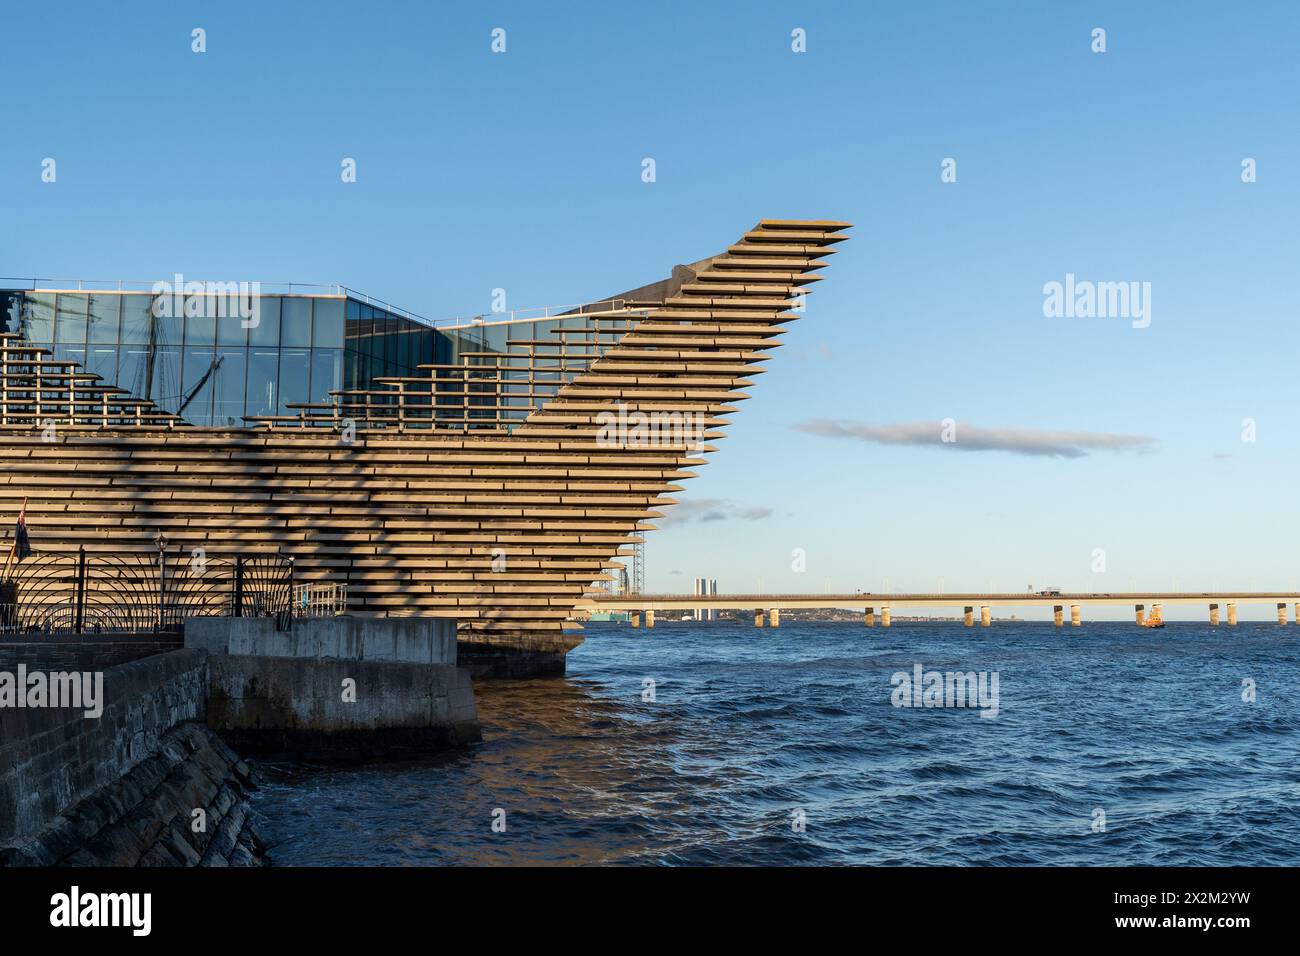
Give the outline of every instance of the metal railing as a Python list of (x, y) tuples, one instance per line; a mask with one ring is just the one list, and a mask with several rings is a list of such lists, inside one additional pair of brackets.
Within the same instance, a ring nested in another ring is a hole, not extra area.
[[(455, 317), (440, 321), (436, 327), (441, 330), (477, 327), (487, 325), (500, 325), (530, 321), (538, 321), (556, 318), (622, 315), (630, 311), (625, 299), (612, 299), (593, 302), (533, 307), (481, 314), (469, 317)], [(642, 314), (644, 309), (632, 310)]]
[(275, 617), (279, 630), (289, 630), (293, 617), (327, 617), (346, 613), (346, 587), (328, 582), (293, 583), (293, 560), (280, 553), (254, 554), (231, 561), (214, 557), (188, 561), (182, 552), (87, 553), (84, 547), (75, 552), (39, 552), (13, 567), (12, 577), (0, 581), (0, 635), (9, 637), (72, 634), (179, 632), (186, 620), (198, 617)]
[(340, 616), (347, 613), (347, 585), (335, 582), (310, 582), (294, 586), (293, 593), (292, 610), (293, 616), (301, 618), (322, 618)]
[[(0, 277), (0, 290), (13, 291), (85, 292), (118, 293), (147, 293), (156, 294), (159, 281), (170, 283), (174, 277), (169, 276), (162, 279), (147, 280), (26, 277)], [(285, 282), (270, 282), (258, 280), (246, 280), (250, 283), (256, 282), (262, 295), (322, 295), (339, 297), (349, 295), (360, 300), (363, 295), (340, 284)], [(212, 280), (199, 280), (186, 277), (186, 284), (192, 282), (206, 289), (214, 286), (223, 287), (229, 284), (230, 279), (219, 283)], [(205, 292), (201, 290), (196, 294), (201, 295)]]

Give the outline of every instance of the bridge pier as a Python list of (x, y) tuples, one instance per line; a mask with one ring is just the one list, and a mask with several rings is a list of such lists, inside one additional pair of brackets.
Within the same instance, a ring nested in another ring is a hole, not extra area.
[(1070, 611), (1071, 627), (1077, 627), (1081, 626), (1081, 609), (1079, 605), (1075, 604), (1070, 606)]
[(1210, 626), (1217, 627), (1220, 623), (1220, 618), (1219, 605), (1216, 603), (1211, 603), (1209, 607)]
[(1277, 621), (1279, 625), (1287, 625), (1287, 608), (1285, 602), (1279, 602), (1277, 605)]
[(881, 626), (887, 628), (891, 627), (891, 611), (890, 607), (886, 606), (882, 608)]
[(869, 607), (865, 609), (864, 616), (864, 626), (872, 629), (875, 625), (875, 619), (874, 608)]
[(755, 615), (754, 624), (755, 628), (760, 628), (764, 627), (765, 621), (765, 615), (762, 609), (756, 611)]
[(655, 625), (655, 610), (646, 610), (645, 615), (645, 625), (647, 629), (653, 628)]
[(1143, 626), (1145, 619), (1145, 606), (1142, 604), (1135, 604), (1135, 623), (1139, 626)]
[(1297, 625), (1300, 625), (1300, 602), (1297, 602), (1294, 607), (1295, 617), (1295, 621)]
[(636, 628), (641, 627), (641, 612), (637, 611), (634, 611), (629, 613), (629, 620), (631, 627)]
[(776, 628), (780, 626), (780, 609), (774, 608), (769, 610), (769, 627)]
[(969, 628), (973, 626), (973, 606), (964, 606), (964, 626)]
[(1055, 627), (1060, 628), (1063, 626), (1063, 605), (1054, 605), (1053, 610), (1053, 619)]
[(991, 614), (990, 607), (986, 605), (980, 606), (980, 619), (981, 627), (986, 628), (991, 626)]
[(1229, 602), (1227, 605), (1227, 621), (1229, 626), (1236, 626), (1237, 622), (1236, 602)]

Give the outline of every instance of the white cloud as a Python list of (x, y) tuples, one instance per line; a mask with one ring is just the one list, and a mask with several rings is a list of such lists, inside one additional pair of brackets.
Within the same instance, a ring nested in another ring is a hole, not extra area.
[(934, 446), (957, 451), (1002, 451), (1029, 456), (1076, 458), (1085, 457), (1092, 450), (1123, 451), (1129, 450), (1150, 451), (1155, 441), (1152, 437), (1101, 432), (1065, 431), (1009, 427), (986, 428), (958, 422), (954, 428), (955, 441), (943, 441), (944, 425), (938, 421), (872, 425), (857, 422), (815, 419), (792, 426), (797, 430), (824, 437), (847, 438), (888, 445)]
[(732, 519), (747, 520), (751, 521), (765, 519), (771, 516), (773, 509), (769, 507), (751, 506), (738, 506), (725, 499), (716, 499), (707, 498), (682, 501), (668, 510), (660, 521), (662, 526), (680, 525), (692, 522), (708, 522)]

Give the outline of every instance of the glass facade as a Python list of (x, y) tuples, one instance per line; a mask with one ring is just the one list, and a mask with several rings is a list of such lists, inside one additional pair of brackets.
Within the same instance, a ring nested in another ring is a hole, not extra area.
[(328, 402), (331, 390), (369, 387), (377, 375), (417, 375), (416, 365), (434, 360), (434, 329), (346, 296), (306, 295), (268, 295), (256, 297), (257, 324), (246, 329), (241, 318), (204, 305), (180, 309), (183, 315), (157, 315), (152, 292), (0, 291), (0, 331), (19, 333), (30, 343), (51, 349), (57, 359), (77, 362), (109, 383), (151, 400), (196, 425), (243, 426), (245, 416), (292, 415), (291, 402)]
[(0, 290), (0, 331), (20, 333), (29, 343), (49, 348), (58, 359), (76, 362), (108, 382), (200, 426), (241, 427), (245, 417), (294, 416), (293, 403), (328, 403), (332, 390), (376, 388), (375, 379), (385, 376), (427, 376), (417, 367), (430, 363), (499, 366), (498, 357), (510, 353), (538, 372), (516, 367), (501, 367), (498, 376), (526, 387), (512, 390), (488, 381), (467, 385), (470, 417), (493, 418), (500, 409), (507, 418), (522, 420), (539, 401), (556, 392), (565, 379), (556, 329), (589, 329), (589, 319), (579, 314), (531, 320), (476, 322), (438, 329), (347, 295), (258, 295), (255, 324), (245, 329), (243, 320), (215, 306), (210, 296), (192, 296), (170, 308), (155, 308), (158, 299), (152, 292)]

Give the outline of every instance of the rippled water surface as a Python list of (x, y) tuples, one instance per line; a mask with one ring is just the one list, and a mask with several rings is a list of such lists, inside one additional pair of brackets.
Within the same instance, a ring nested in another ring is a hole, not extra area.
[[(776, 631), (737, 624), (661, 623), (651, 631), (599, 624), (588, 626), (586, 643), (568, 657), (568, 678), (476, 684), (485, 742), (446, 758), (348, 768), (276, 767), (255, 802), (276, 864), (1118, 864), (1300, 864), (1300, 627), (1246, 622), (1235, 628), (1173, 623), (1162, 631), (1143, 631), (1130, 624), (1093, 624), (1058, 631), (1049, 624), (1000, 624), (987, 631), (950, 624), (897, 623), (892, 629), (787, 621)], [(927, 670), (998, 672), (999, 714), (990, 720), (976, 710), (895, 708), (890, 677), (919, 663)], [(493, 810), (506, 810), (507, 833), (492, 833)], [(1105, 811), (1105, 832), (1093, 832), (1095, 808)], [(806, 832), (793, 832), (793, 813), (805, 813)], [(1255, 682), (1256, 701), (1242, 700), (1246, 679)], [(646, 678), (654, 680), (654, 702), (643, 700)]]

